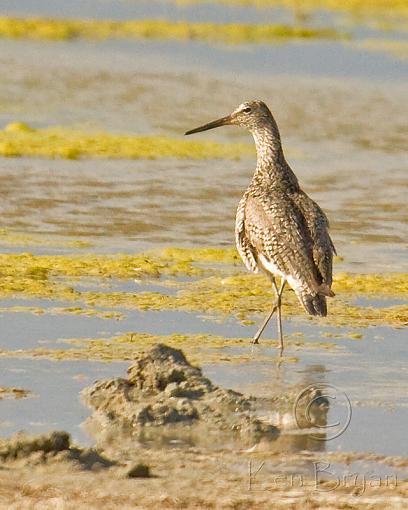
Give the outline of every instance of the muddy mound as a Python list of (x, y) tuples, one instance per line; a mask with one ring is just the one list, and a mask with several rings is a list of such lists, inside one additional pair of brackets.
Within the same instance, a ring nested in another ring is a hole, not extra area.
[(81, 469), (93, 470), (97, 470), (108, 467), (113, 466), (115, 463), (98, 454), (94, 449), (84, 449), (72, 447), (69, 433), (62, 431), (54, 431), (50, 433), (42, 435), (31, 435), (24, 433), (18, 433), (7, 439), (0, 439), (0, 461), (7, 463), (16, 463), (20, 465), (32, 465), (45, 464), (53, 462), (62, 462), (66, 461)]
[(245, 397), (240, 393), (216, 386), (207, 378), (203, 376), (202, 371), (188, 362), (182, 351), (158, 343), (147, 351), (138, 354), (133, 364), (129, 367), (127, 380), (122, 378), (98, 381), (91, 387), (85, 389), (82, 394), (85, 401), (94, 411), (92, 418), (93, 423), (98, 422), (100, 431), (106, 431), (113, 427), (118, 427), (124, 430), (145, 435), (150, 431), (171, 429), (173, 434), (177, 427), (186, 435), (189, 427), (205, 427), (206, 432), (227, 432), (253, 439), (256, 436), (276, 436), (278, 430), (272, 425), (264, 422), (253, 416), (254, 399)]

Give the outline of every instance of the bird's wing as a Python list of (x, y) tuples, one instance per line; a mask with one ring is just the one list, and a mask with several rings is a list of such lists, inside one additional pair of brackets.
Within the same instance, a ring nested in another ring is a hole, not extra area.
[(255, 252), (248, 239), (245, 229), (245, 209), (247, 198), (247, 193), (245, 193), (243, 197), (239, 203), (236, 215), (235, 233), (236, 241), (236, 245), (239, 253), (245, 265), (249, 271), (256, 273), (259, 271)]
[(249, 196), (246, 201), (245, 212), (245, 231), (249, 242), (259, 256), (261, 255), (279, 271), (285, 275), (294, 286), (310, 289), (313, 293), (323, 292), (313, 257), (313, 241), (301, 210), (297, 206), (290, 197), (281, 191), (269, 192), (258, 196)]
[(304, 193), (300, 193), (296, 200), (306, 219), (307, 225), (313, 241), (313, 258), (320, 274), (322, 281), (331, 287), (332, 283), (332, 266), (333, 254), (337, 254), (335, 248), (329, 234), (329, 223), (325, 214), (319, 206)]

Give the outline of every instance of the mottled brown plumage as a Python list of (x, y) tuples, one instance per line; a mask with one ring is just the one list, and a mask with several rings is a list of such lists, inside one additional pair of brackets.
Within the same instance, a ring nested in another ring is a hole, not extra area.
[[(326, 297), (335, 295), (331, 292), (332, 278), (332, 259), (335, 249), (328, 232), (329, 226), (327, 218), (319, 206), (302, 191), (295, 175), (286, 161), (282, 149), (278, 127), (268, 107), (262, 101), (248, 101), (239, 106), (231, 115), (186, 133), (187, 134), (229, 124), (246, 127), (253, 135), (257, 152), (257, 166), (251, 182), (238, 206), (235, 231), (237, 248), (247, 268), (253, 272), (263, 271), (270, 277), (277, 295), (277, 303), (272, 312), (254, 338), (256, 343), (274, 310), (278, 310), (278, 325), (282, 348), (283, 346), (280, 319), (281, 294), (286, 280), (293, 289), (304, 308), (309, 314), (323, 316), (327, 315)], [(279, 275), (282, 280), (281, 291), (278, 290), (274, 278)]]

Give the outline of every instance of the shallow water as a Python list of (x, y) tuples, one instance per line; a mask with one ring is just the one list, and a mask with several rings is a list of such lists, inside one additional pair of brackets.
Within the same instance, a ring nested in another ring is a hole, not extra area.
[[(330, 219), (332, 236), (343, 261), (338, 263), (335, 271), (376, 272), (407, 272), (406, 146), (407, 62), (389, 54), (356, 49), (351, 43), (318, 41), (230, 47), (194, 42), (121, 41), (85, 42), (0, 41), (0, 128), (12, 121), (23, 121), (35, 127), (58, 125), (115, 133), (160, 134), (181, 138), (185, 130), (225, 114), (249, 96), (262, 98), (270, 105), (278, 121), (289, 160), (306, 191), (324, 208)], [(133, 252), (166, 245), (232, 246), (235, 207), (253, 172), (256, 159), (201, 161), (176, 160), (136, 161), (90, 160), (70, 161), (17, 158), (0, 160), (0, 227), (59, 241), (82, 238), (94, 244), (76, 253), (92, 251), (99, 253)], [(359, 451), (408, 456), (406, 429), (408, 414), (408, 375), (405, 350), (406, 331), (380, 326), (362, 330), (362, 339), (349, 338), (351, 330), (331, 328), (293, 319), (284, 321), (286, 334), (303, 333), (305, 347), (289, 346), (279, 367), (275, 349), (261, 345), (251, 353), (250, 345), (228, 347), (228, 340), (220, 355), (243, 353), (250, 358), (242, 363), (205, 364), (204, 371), (215, 383), (271, 399), (301, 385), (324, 382), (335, 386), (350, 397), (353, 413), (350, 425), (341, 436), (318, 446), (324, 451)], [(52, 361), (41, 359), (0, 358), (0, 386), (24, 387), (34, 392), (33, 398), (0, 401), (0, 434), (7, 435), (22, 428), (37, 432), (59, 428), (68, 430), (80, 444), (93, 442), (79, 426), (90, 413), (79, 401), (79, 391), (97, 379), (122, 375), (129, 362)], [(198, 333), (250, 338), (257, 327), (240, 325), (232, 318), (223, 322), (175, 311), (146, 312), (123, 310), (124, 320), (47, 313), (47, 308), (72, 305), (54, 300), (0, 300), (2, 309), (19, 305), (45, 308), (44, 315), (3, 310), (0, 314), (0, 349), (73, 348), (63, 340), (74, 338), (108, 338), (131, 330), (155, 334)], [(168, 2), (26, 2), (3, 2), (2, 9), (9, 14), (88, 17), (117, 19), (159, 17), (197, 21), (242, 21), (258, 23), (270, 15), (274, 22), (293, 22), (293, 14), (281, 9), (264, 11), (251, 8), (205, 5), (177, 7)], [(337, 16), (321, 13), (307, 20), (310, 25), (334, 26), (353, 31), (356, 37), (383, 37), (382, 31), (357, 23), (343, 26)], [(26, 243), (22, 246), (2, 240), (0, 246), (2, 252), (70, 253), (68, 248)], [(223, 142), (250, 142), (248, 135), (234, 129), (225, 129), (196, 136)], [(137, 282), (111, 282), (110, 291), (164, 291), (159, 281), (145, 286)], [(357, 303), (382, 307), (379, 299), (356, 297)], [(283, 443), (297, 452), (305, 448), (305, 440)], [(316, 342), (331, 342), (334, 348), (306, 347)], [(398, 38), (407, 36), (395, 30), (387, 35)], [(275, 336), (274, 324), (266, 336)], [(77, 284), (89, 289), (90, 281)]]
[[(351, 401), (352, 413), (350, 424), (342, 435), (325, 443), (325, 451), (373, 451), (374, 444), (376, 453), (384, 455), (408, 455), (408, 446), (405, 439), (408, 410), (408, 374), (404, 357), (405, 353), (406, 332), (402, 330), (393, 330), (389, 328), (371, 328), (364, 332), (364, 340), (336, 339), (335, 343), (339, 349), (322, 352), (318, 350), (303, 350), (299, 351), (288, 349), (286, 356), (295, 356), (299, 359), (296, 364), (284, 362), (279, 368), (275, 363), (256, 362), (256, 353), (253, 361), (242, 367), (224, 367), (222, 372), (216, 367), (207, 367), (207, 372), (215, 382), (242, 391), (243, 385), (252, 393), (268, 398), (274, 395), (284, 394), (290, 387), (300, 383), (305, 387), (322, 383), (335, 386), (340, 392), (345, 392)], [(304, 332), (308, 340), (316, 333), (315, 328), (301, 328), (296, 329)], [(335, 423), (334, 415), (339, 410), (333, 405), (333, 411), (329, 410), (328, 423)], [(265, 349), (271, 357), (275, 355), (274, 349)], [(260, 351), (266, 352), (261, 346)]]
[[(10, 0), (6, 0), (2, 3), (2, 7), (9, 15), (26, 16), (42, 16), (62, 18), (79, 18), (124, 20), (129, 19), (149, 19), (153, 18), (166, 19), (177, 21), (181, 20), (199, 22), (211, 21), (215, 22), (226, 23), (231, 21), (231, 8), (222, 4), (200, 3), (193, 5), (181, 5), (171, 1), (161, 0), (153, 2), (142, 0), (135, 1), (123, 0), (105, 0), (101, 2), (97, 0), (76, 0), (68, 3), (62, 0), (51, 2), (47, 0), (36, 1), (30, 0), (23, 0), (16, 4)], [(235, 20), (248, 23), (254, 23), (265, 22), (265, 12), (276, 22), (288, 22), (293, 20), (291, 14), (284, 9), (267, 9), (259, 10), (253, 7), (236, 6), (233, 10)]]
[(97, 379), (115, 377), (125, 374), (128, 363), (118, 362), (111, 363), (85, 362), (58, 362), (46, 360), (11, 360), (0, 359), (1, 385), (8, 386), (29, 387), (33, 394), (30, 398), (15, 400), (6, 399), (1, 401), (0, 434), (6, 436), (20, 430), (25, 430), (34, 433), (41, 433), (53, 430), (66, 430), (70, 432), (74, 440), (82, 444), (90, 444), (94, 441), (84, 432), (80, 426), (89, 413), (86, 407), (81, 404), (78, 395), (83, 388), (91, 384)]
[[(248, 160), (236, 162), (214, 161), (197, 162), (183, 161), (48, 161), (19, 159), (0, 161), (0, 211), (3, 226), (17, 231), (86, 239), (103, 245), (109, 251), (128, 251), (162, 244), (231, 246), (234, 242), (233, 228), (236, 205), (249, 180), (253, 162)], [(369, 184), (365, 186), (358, 171), (360, 162), (333, 161), (329, 168), (325, 157), (294, 161), (306, 189), (323, 207), (331, 220), (333, 238), (339, 254), (345, 258), (344, 268), (361, 272), (376, 271), (403, 271), (407, 266), (405, 240), (408, 235), (404, 194), (402, 186), (405, 170), (401, 155), (388, 155), (371, 163)]]

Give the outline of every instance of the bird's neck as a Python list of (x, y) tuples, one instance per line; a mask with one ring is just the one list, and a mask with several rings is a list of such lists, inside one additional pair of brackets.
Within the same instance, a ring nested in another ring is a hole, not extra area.
[(270, 123), (254, 128), (251, 132), (255, 141), (257, 156), (257, 165), (253, 180), (259, 181), (260, 180), (279, 185), (286, 183), (293, 187), (297, 187), (298, 183), (297, 179), (293, 172), (290, 168), (285, 159), (281, 143), (279, 131), (275, 121), (272, 118)]

